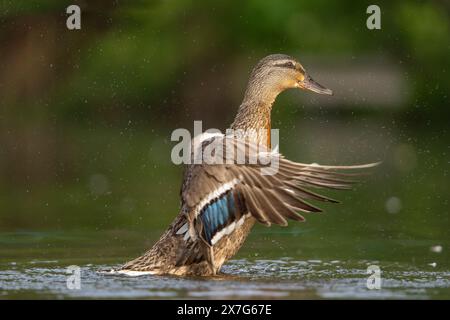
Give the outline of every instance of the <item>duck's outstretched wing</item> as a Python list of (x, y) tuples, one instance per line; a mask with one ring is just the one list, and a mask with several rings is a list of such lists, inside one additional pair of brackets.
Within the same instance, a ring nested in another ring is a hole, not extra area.
[[(318, 212), (322, 210), (308, 201), (339, 202), (310, 190), (314, 188), (323, 188), (345, 190), (350, 188), (356, 181), (352, 179), (360, 173), (345, 172), (369, 168), (377, 165), (377, 163), (353, 166), (323, 166), (315, 164), (303, 164), (290, 161), (286, 159), (279, 153), (269, 152), (249, 142), (223, 136), (212, 138), (217, 143), (223, 145), (223, 154), (208, 164), (204, 161), (200, 164), (189, 166), (181, 192), (182, 204), (185, 208), (187, 223), (180, 232), (193, 241), (200, 240), (208, 246), (212, 246), (224, 236), (234, 231), (243, 221), (246, 215), (251, 215), (259, 222), (268, 226), (275, 224), (286, 226), (288, 219), (303, 221), (304, 217), (299, 213), (304, 212)], [(234, 149), (234, 163), (225, 163), (228, 156), (224, 151)], [(201, 148), (202, 152), (206, 152), (206, 147), (212, 144), (210, 140), (202, 144)], [(236, 160), (240, 151), (241, 161)], [(256, 162), (254, 156), (257, 152)], [(221, 164), (220, 157), (224, 160)]]

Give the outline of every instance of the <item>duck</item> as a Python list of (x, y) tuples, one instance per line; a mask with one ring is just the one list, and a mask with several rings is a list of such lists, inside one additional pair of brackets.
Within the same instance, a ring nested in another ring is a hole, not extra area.
[[(244, 150), (253, 150), (259, 155), (264, 155), (265, 161), (248, 162), (247, 155), (242, 163), (231, 162), (195, 163), (186, 164), (180, 192), (181, 204), (179, 213), (157, 242), (150, 249), (140, 256), (124, 264), (118, 269), (119, 273), (188, 276), (214, 276), (220, 274), (223, 264), (234, 256), (244, 243), (255, 224), (288, 226), (288, 221), (305, 221), (303, 213), (314, 213), (323, 211), (312, 202), (338, 203), (338, 201), (315, 191), (314, 189), (330, 189), (349, 190), (356, 181), (351, 177), (362, 174), (359, 170), (374, 167), (380, 163), (346, 166), (329, 166), (314, 164), (305, 164), (288, 160), (272, 147), (271, 111), (278, 95), (288, 89), (300, 89), (324, 95), (333, 95), (332, 91), (315, 81), (298, 61), (289, 55), (281, 54), (271, 54), (260, 60), (251, 72), (243, 100), (230, 127), (232, 134), (216, 135), (206, 135), (202, 138), (195, 138), (191, 148), (202, 153), (213, 140), (219, 145), (227, 143), (235, 148), (240, 144)], [(277, 161), (277, 168), (270, 173), (263, 172), (271, 161)]]

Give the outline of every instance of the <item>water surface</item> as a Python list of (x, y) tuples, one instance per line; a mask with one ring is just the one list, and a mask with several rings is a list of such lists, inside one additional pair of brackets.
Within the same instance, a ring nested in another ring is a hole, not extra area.
[[(223, 267), (223, 274), (215, 277), (201, 278), (145, 275), (134, 277), (108, 272), (130, 258), (130, 254), (141, 250), (145, 234), (120, 231), (84, 232), (36, 232), (0, 233), (0, 257), (0, 299), (27, 298), (83, 298), (171, 299), (178, 298), (209, 299), (251, 299), (255, 298), (272, 299), (431, 299), (450, 299), (450, 269), (448, 263), (448, 243), (442, 243), (437, 247), (427, 241), (386, 240), (374, 241), (345, 241), (345, 236), (340, 236), (340, 249), (333, 252), (327, 244), (337, 241), (332, 234), (327, 241), (315, 239), (312, 233), (280, 228), (278, 233), (258, 227), (237, 256)], [(381, 268), (381, 288), (372, 290), (367, 289), (367, 267), (375, 264)], [(77, 290), (67, 289), (68, 265), (78, 265), (81, 269), (81, 288)], [(381, 249), (384, 254), (384, 260), (366, 259), (375, 256)]]

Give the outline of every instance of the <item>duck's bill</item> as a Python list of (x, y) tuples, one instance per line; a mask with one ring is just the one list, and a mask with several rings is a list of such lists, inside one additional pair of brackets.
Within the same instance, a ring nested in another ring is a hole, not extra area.
[(314, 80), (310, 77), (306, 76), (302, 82), (300, 83), (300, 87), (306, 90), (308, 90), (316, 93), (329, 95), (333, 95), (333, 91), (321, 85)]

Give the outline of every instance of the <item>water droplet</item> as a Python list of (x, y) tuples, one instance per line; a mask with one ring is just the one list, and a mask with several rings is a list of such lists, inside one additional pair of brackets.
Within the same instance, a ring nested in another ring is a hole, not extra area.
[(401, 200), (397, 197), (393, 196), (393, 197), (388, 198), (385, 204), (386, 211), (389, 213), (394, 214), (398, 213), (402, 208), (402, 204)]

